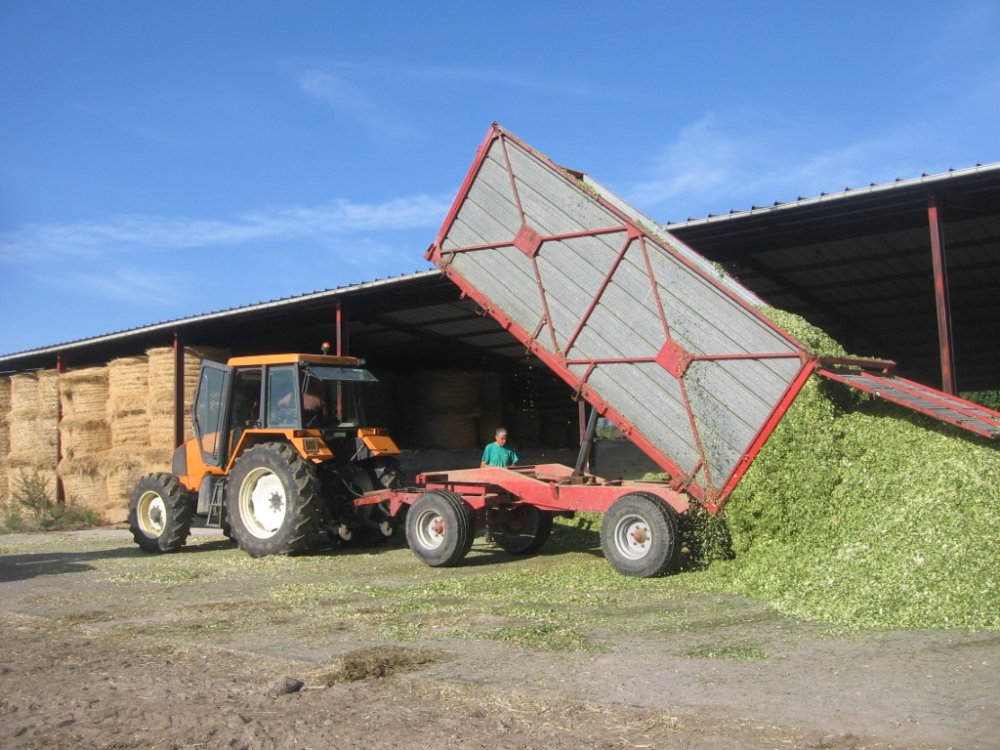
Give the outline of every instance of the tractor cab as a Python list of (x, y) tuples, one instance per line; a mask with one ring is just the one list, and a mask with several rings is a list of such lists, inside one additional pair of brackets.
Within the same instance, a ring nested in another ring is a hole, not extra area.
[(231, 358), (226, 364), (203, 361), (193, 420), (199, 457), (205, 466), (225, 472), (240, 455), (253, 446), (266, 442), (283, 441), (291, 443), (302, 457), (315, 463), (357, 461), (373, 456), (398, 454), (398, 449), (383, 429), (366, 427), (363, 393), (364, 386), (378, 379), (363, 366), (363, 361), (353, 357), (304, 354), (279, 354)]

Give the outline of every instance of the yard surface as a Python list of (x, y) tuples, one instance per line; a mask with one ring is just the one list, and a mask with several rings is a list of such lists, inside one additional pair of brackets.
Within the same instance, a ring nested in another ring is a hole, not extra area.
[(701, 593), (685, 582), (695, 573), (652, 581), (621, 578), (600, 557), (596, 535), (559, 526), (539, 556), (518, 559), (477, 541), (463, 567), (436, 570), (423, 565), (404, 547), (325, 550), (309, 556), (251, 559), (214, 532), (199, 530), (180, 553), (156, 556), (139, 551), (126, 530), (0, 536), (0, 748), (367, 748), (544, 748), (551, 750), (654, 748), (854, 748), (1000, 748), (1000, 633), (953, 631), (842, 631), (785, 617), (762, 604), (734, 596)]

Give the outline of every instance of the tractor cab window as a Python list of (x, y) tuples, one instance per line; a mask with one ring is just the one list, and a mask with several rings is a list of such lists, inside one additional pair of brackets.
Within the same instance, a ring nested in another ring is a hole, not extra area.
[(276, 367), (268, 369), (267, 398), (267, 428), (296, 428), (298, 424), (298, 396), (296, 388), (296, 375), (294, 367)]
[[(304, 370), (303, 426), (328, 427), (326, 428), (357, 426), (365, 423), (363, 408), (362, 393), (365, 383), (377, 382), (377, 378), (364, 368), (315, 366), (311, 365)], [(318, 410), (318, 420), (312, 424), (307, 422), (312, 410)]]
[(230, 450), (235, 448), (244, 430), (261, 427), (260, 409), (262, 372), (260, 368), (237, 370), (234, 377), (232, 416), (230, 422)]
[(194, 425), (203, 455), (210, 465), (217, 465), (221, 458), (225, 442), (219, 438), (222, 431), (226, 404), (224, 398), (228, 385), (229, 367), (207, 364), (202, 367), (194, 412)]

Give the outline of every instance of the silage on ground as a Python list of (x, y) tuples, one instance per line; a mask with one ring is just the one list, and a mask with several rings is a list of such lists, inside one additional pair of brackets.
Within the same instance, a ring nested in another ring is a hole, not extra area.
[[(704, 582), (768, 601), (787, 614), (845, 625), (914, 628), (937, 627), (1000, 628), (1000, 452), (985, 440), (833, 382), (812, 377), (727, 502), (724, 515), (735, 555), (732, 560), (712, 562)], [(812, 350), (831, 356), (844, 354), (835, 341), (795, 316), (768, 310), (768, 315)]]

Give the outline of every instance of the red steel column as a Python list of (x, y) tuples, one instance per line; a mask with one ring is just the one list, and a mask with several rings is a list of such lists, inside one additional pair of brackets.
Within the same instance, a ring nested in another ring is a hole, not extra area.
[(56, 362), (57, 381), (56, 398), (56, 470), (55, 487), (56, 501), (58, 505), (65, 505), (66, 499), (65, 494), (65, 490), (59, 468), (63, 458), (61, 431), (61, 425), (63, 418), (62, 407), (61, 390), (58, 386), (59, 381), (58, 378), (65, 370), (62, 354), (58, 354)]
[(184, 386), (184, 357), (183, 344), (180, 332), (175, 330), (173, 344), (175, 358), (174, 365), (174, 390), (175, 394), (174, 413), (174, 448), (178, 447), (184, 443), (184, 403), (185, 399)]
[(928, 197), (928, 218), (930, 234), (934, 281), (942, 387), (945, 392), (956, 396), (954, 344), (951, 319), (951, 310), (947, 277), (946, 252), (943, 223), (940, 214), (936, 194), (932, 193)]

